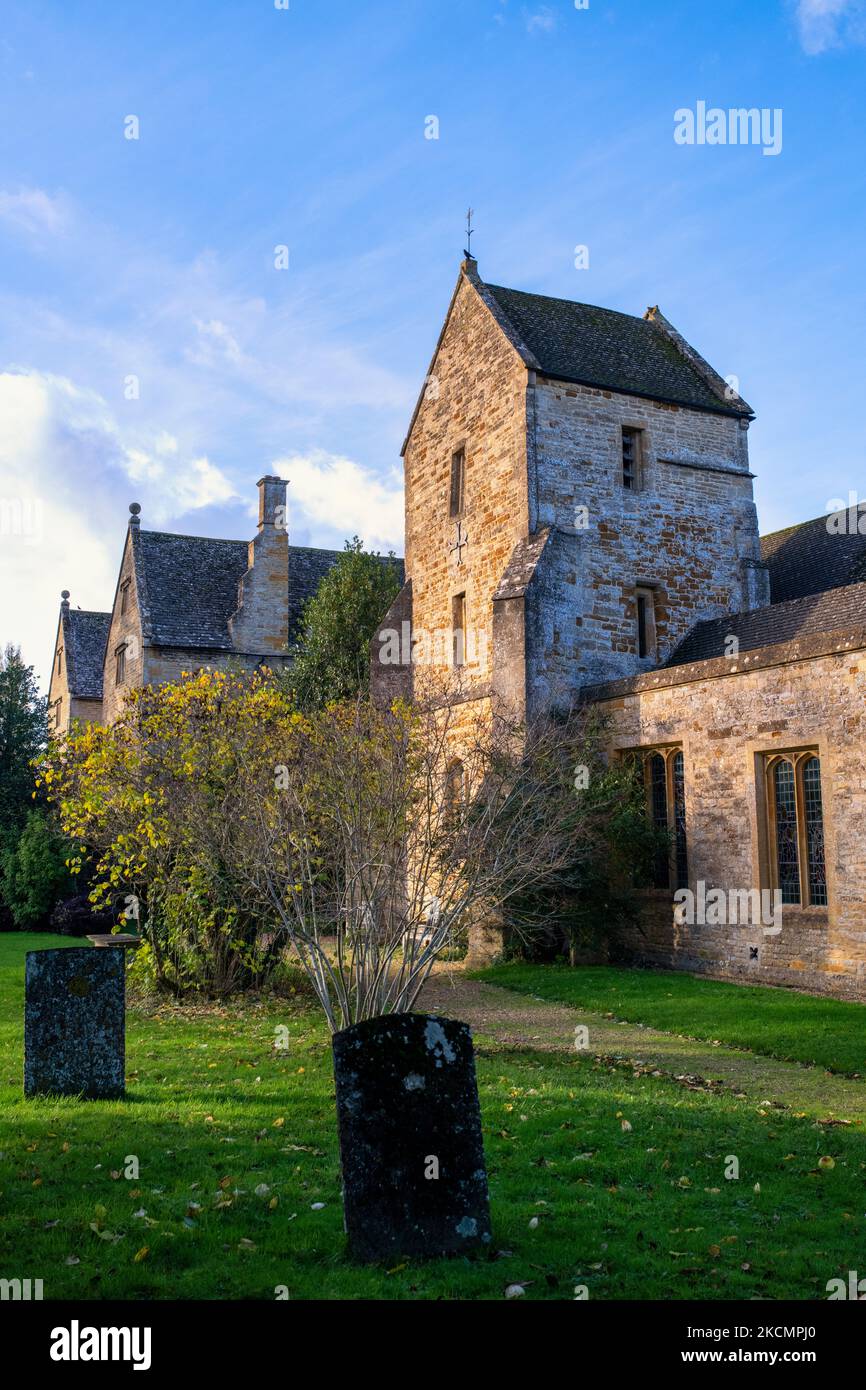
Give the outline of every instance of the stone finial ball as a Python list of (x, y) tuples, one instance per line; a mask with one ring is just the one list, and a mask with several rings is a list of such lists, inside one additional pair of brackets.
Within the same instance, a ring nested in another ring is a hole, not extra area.
[(129, 504), (129, 512), (134, 516), (140, 515), (141, 510), (141, 505), (135, 502)]
[(68, 600), (70, 597), (70, 590), (64, 589), (61, 593), (61, 598), (64, 600)]

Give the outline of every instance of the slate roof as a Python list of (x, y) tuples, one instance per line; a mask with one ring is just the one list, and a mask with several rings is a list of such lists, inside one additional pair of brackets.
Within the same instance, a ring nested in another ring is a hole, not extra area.
[[(239, 582), (248, 569), (248, 542), (187, 536), (141, 530), (134, 537), (137, 582), (144, 634), (155, 645), (213, 650), (233, 650), (228, 623), (237, 606)], [(309, 547), (289, 546), (289, 630), (294, 637), (304, 604), (343, 552)], [(403, 562), (397, 561), (402, 581)]]
[[(842, 533), (828, 531), (826, 515), (760, 538), (762, 557), (769, 569), (771, 601), (775, 604), (834, 589), (866, 579), (866, 506), (859, 511), (855, 507), (843, 515), (842, 523), (847, 529)], [(863, 527), (864, 534), (858, 534), (858, 525)]]
[(599, 307), (486, 284), (483, 286), (520, 339), (536, 360), (541, 373), (559, 379), (734, 415), (752, 415), (744, 401), (738, 407), (715, 392), (670, 335), (651, 320)]
[(63, 614), (63, 638), (67, 685), (71, 696), (80, 699), (101, 700), (104, 656), (111, 617), (110, 613), (72, 609), (66, 609)]
[(227, 620), (237, 608), (239, 581), (248, 568), (248, 547), (247, 542), (187, 536), (141, 530), (135, 538), (136, 574), (144, 635), (157, 645), (213, 649), (232, 649)]
[(866, 630), (866, 583), (856, 583), (785, 602), (773, 604), (753, 611), (700, 622), (693, 627), (665, 664), (667, 668), (730, 655), (725, 644), (732, 635), (738, 639), (740, 653), (811, 636), (846, 629)]

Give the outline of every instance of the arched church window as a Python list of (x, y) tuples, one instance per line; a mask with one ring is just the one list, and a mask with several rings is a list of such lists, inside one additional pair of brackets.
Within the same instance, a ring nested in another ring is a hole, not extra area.
[(800, 903), (799, 856), (796, 791), (796, 781), (793, 764), (783, 759), (776, 763), (773, 771), (778, 885), (781, 890), (783, 904)]
[(813, 749), (769, 755), (764, 759), (768, 828), (768, 855), (772, 888), (780, 892), (783, 905), (826, 906), (828, 902), (824, 841), (824, 825), (820, 759)]
[(674, 852), (676, 875), (676, 888), (688, 887), (688, 858), (686, 824), (684, 773), (684, 757), (681, 750), (676, 750), (672, 760), (672, 773), (674, 800), (673, 810), (674, 830)]
[(802, 770), (804, 813), (806, 839), (809, 899), (812, 904), (818, 906), (826, 905), (828, 901), (825, 865), (823, 811), (820, 775), (820, 760), (816, 755), (804, 761)]
[(658, 854), (653, 875), (655, 887), (661, 889), (688, 887), (688, 848), (687, 844), (684, 758), (682, 749), (675, 747), (624, 750), (623, 759), (642, 765), (643, 780), (646, 792), (648, 818), (657, 829), (667, 831), (669, 836), (669, 847), (662, 847)]

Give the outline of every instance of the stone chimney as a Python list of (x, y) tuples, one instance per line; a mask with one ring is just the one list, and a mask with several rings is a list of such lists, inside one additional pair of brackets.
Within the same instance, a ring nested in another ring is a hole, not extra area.
[(238, 608), (229, 620), (229, 629), (234, 648), (240, 652), (258, 655), (285, 654), (288, 642), (288, 542), (285, 480), (269, 475), (258, 480), (259, 508), (258, 533), (248, 546), (248, 568), (238, 584)]

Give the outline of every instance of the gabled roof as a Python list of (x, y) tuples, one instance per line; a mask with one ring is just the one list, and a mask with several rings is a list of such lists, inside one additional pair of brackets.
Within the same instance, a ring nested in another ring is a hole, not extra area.
[[(249, 566), (248, 542), (188, 536), (134, 529), (130, 530), (135, 554), (136, 578), (143, 637), (155, 645), (229, 651), (234, 649), (229, 630), (229, 619), (238, 607), (238, 585)], [(305, 602), (315, 593), (321, 580), (345, 552), (289, 545), (289, 581), (287, 598), (290, 636), (295, 636)], [(396, 562), (402, 578), (403, 561)]]
[(665, 664), (667, 668), (720, 657), (731, 657), (730, 638), (736, 637), (738, 654), (806, 637), (848, 629), (866, 629), (866, 583), (856, 583), (794, 600), (770, 605), (747, 613), (733, 614), (696, 623)]
[[(834, 589), (866, 579), (866, 509), (853, 508), (841, 514), (838, 522), (830, 522), (836, 528), (828, 530), (828, 517), (824, 516), (785, 529), (761, 538), (762, 557), (769, 569), (771, 601), (775, 604)], [(864, 527), (864, 534), (858, 533), (858, 525)]]
[(405, 454), (442, 343), (462, 284), (472, 285), (527, 368), (556, 379), (747, 419), (754, 417), (752, 409), (742, 397), (731, 398), (727, 384), (655, 307), (647, 310), (646, 316), (638, 317), (608, 309), (489, 284), (480, 279), (476, 259), (468, 257), (464, 261), (401, 452)]
[(725, 384), (675, 332), (666, 332), (666, 321), (653, 310), (648, 317), (637, 317), (613, 310), (488, 284), (484, 286), (535, 359), (541, 373), (558, 379), (725, 414), (749, 416), (753, 413), (743, 400), (733, 401), (724, 397)]
[(214, 649), (232, 649), (227, 622), (238, 605), (238, 583), (248, 567), (248, 546), (246, 542), (132, 530), (131, 534), (134, 548), (136, 575), (143, 636), (156, 645)]
[(62, 628), (66, 682), (70, 695), (75, 698), (101, 700), (104, 657), (111, 617), (110, 613), (66, 608), (62, 612)]

